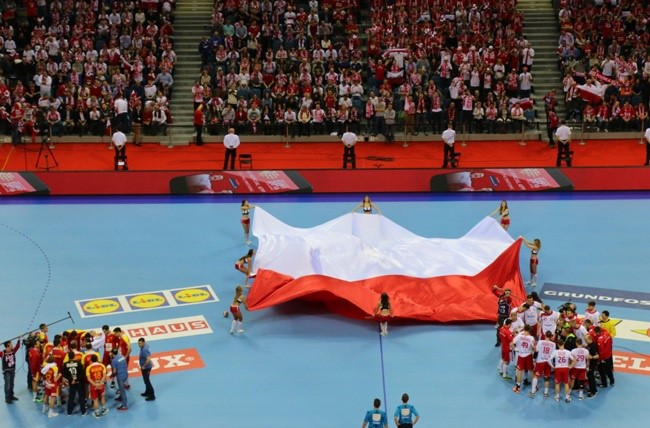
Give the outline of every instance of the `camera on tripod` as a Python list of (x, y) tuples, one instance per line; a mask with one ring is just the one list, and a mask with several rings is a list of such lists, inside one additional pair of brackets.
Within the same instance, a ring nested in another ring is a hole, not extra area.
[[(51, 140), (50, 135), (46, 132), (40, 131), (41, 138), (41, 142), (37, 157), (36, 166), (38, 168), (44, 169), (48, 171), (50, 170), (50, 168), (58, 166), (58, 162), (52, 150), (55, 147)], [(44, 156), (44, 165), (41, 165), (41, 157)], [(49, 164), (53, 161), (53, 165)]]

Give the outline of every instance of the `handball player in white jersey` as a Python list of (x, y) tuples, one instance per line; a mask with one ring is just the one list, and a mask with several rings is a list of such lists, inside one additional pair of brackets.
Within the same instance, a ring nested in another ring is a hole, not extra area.
[(511, 347), (515, 350), (517, 357), (516, 383), (512, 391), (518, 394), (521, 392), (521, 382), (523, 373), (528, 372), (533, 370), (533, 353), (535, 349), (535, 339), (530, 334), (531, 329), (530, 326), (526, 325), (521, 333), (516, 336), (511, 345)]
[(575, 362), (575, 359), (569, 350), (564, 349), (564, 341), (559, 338), (557, 344), (559, 348), (552, 353), (549, 363), (555, 371), (555, 401), (560, 401), (560, 385), (564, 384), (565, 400), (567, 403), (571, 403), (570, 392), (569, 372)]
[(549, 394), (549, 387), (551, 375), (551, 367), (548, 362), (552, 354), (556, 349), (556, 345), (553, 341), (553, 334), (547, 330), (543, 339), (538, 342), (536, 346), (537, 355), (535, 365), (532, 383), (532, 389), (529, 395), (533, 399), (538, 389), (538, 384), (539, 378), (544, 378), (544, 389), (543, 394), (544, 398), (548, 398)]

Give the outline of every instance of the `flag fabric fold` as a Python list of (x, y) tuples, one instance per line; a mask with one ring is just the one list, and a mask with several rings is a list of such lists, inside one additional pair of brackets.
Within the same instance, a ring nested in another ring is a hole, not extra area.
[(437, 322), (472, 321), (492, 321), (496, 319), (496, 297), (490, 292), (493, 285), (511, 288), (513, 295), (523, 297), (524, 291), (519, 268), (519, 252), (522, 239), (514, 240), (492, 217), (486, 217), (462, 237), (455, 239), (421, 237), (400, 226), (384, 216), (350, 213), (311, 228), (295, 228), (284, 223), (257, 206), (252, 223), (252, 233), (259, 239), (259, 246), (254, 262), (256, 277), (247, 299), (249, 310), (263, 309), (298, 299), (321, 302), (334, 313), (360, 320), (370, 318), (382, 291), (389, 294), (395, 319)]

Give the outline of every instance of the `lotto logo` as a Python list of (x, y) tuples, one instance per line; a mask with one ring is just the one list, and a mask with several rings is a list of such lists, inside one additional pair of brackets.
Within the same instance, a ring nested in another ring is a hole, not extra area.
[[(203, 368), (206, 366), (195, 348), (189, 348), (187, 349), (170, 351), (152, 354), (151, 359), (153, 366), (151, 374), (153, 375)], [(136, 357), (130, 360), (129, 377), (141, 376), (141, 371)]]

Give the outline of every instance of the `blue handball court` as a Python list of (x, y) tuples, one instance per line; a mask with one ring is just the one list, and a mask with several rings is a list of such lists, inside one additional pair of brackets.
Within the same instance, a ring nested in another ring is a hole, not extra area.
[[(541, 397), (528, 398), (529, 386), (518, 396), (496, 372), (500, 351), (495, 346), (495, 325), (487, 323), (442, 324), (424, 323), (390, 324), (388, 336), (380, 336), (376, 322), (352, 320), (333, 314), (317, 303), (298, 301), (259, 311), (244, 311), (243, 334), (229, 335), (230, 318), (223, 318), (244, 275), (232, 268), (235, 261), (248, 251), (239, 221), (241, 199), (233, 197), (33, 198), (3, 200), (0, 215), (1, 336), (5, 340), (37, 328), (40, 323), (51, 323), (49, 337), (68, 329), (95, 330), (106, 324), (146, 336), (156, 363), (151, 378), (158, 399), (147, 403), (139, 394), (145, 390), (136, 366), (131, 372), (128, 412), (117, 412), (113, 389), (107, 388), (108, 414), (98, 419), (78, 413), (48, 418), (27, 391), (24, 349), (19, 350), (15, 392), (20, 401), (0, 406), (0, 427), (174, 426), (213, 427), (359, 427), (374, 398), (380, 398), (391, 419), (403, 392), (407, 392), (421, 417), (418, 427), (558, 426), (647, 427), (647, 398), (650, 394), (650, 303), (647, 231), (650, 193), (505, 194), (510, 206), (512, 238), (541, 239), (538, 293), (554, 309), (570, 299), (584, 315), (587, 299), (594, 298), (600, 311), (607, 309), (618, 322), (614, 345), (616, 386), (600, 390), (595, 399), (578, 400), (576, 391), (570, 404)], [(382, 194), (373, 198), (385, 216), (416, 234), (426, 237), (459, 238), (495, 209), (504, 195)], [(312, 227), (351, 211), (363, 195), (256, 196), (251, 201), (291, 226)], [(528, 250), (520, 253), (521, 274), (528, 279)], [(138, 348), (133, 340), (132, 360), (137, 360)]]

